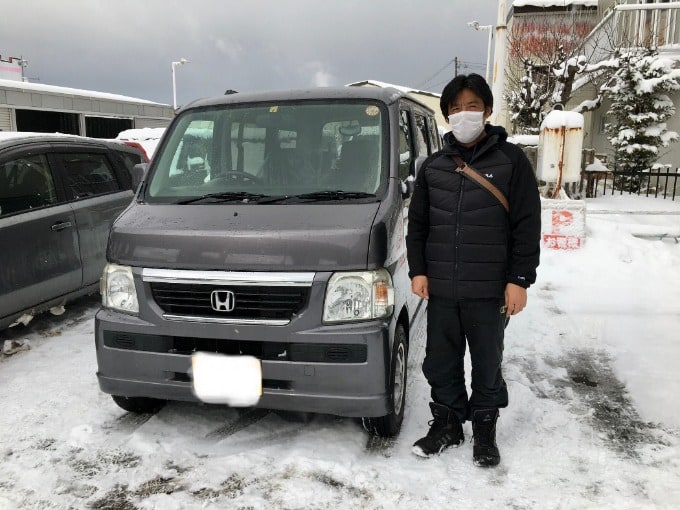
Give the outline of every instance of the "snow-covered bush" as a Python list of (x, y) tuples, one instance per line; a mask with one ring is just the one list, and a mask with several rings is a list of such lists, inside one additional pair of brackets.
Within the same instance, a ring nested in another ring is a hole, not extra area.
[[(678, 133), (668, 130), (666, 122), (675, 112), (675, 106), (667, 94), (680, 88), (680, 69), (674, 69), (672, 60), (660, 57), (656, 50), (650, 48), (641, 54), (627, 54), (619, 58), (619, 68), (609, 81), (601, 89), (613, 101), (608, 113), (613, 120), (604, 127), (615, 152), (615, 166), (620, 170), (629, 171), (650, 169), (659, 156), (659, 149), (678, 139)], [(623, 181), (623, 190), (637, 192), (642, 184), (639, 179), (631, 176)]]

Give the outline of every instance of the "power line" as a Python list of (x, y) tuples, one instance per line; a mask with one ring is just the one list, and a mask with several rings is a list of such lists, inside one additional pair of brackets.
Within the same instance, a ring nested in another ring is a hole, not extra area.
[(443, 66), (436, 72), (431, 76), (420, 84), (416, 86), (416, 88), (420, 88), (424, 86), (447, 68), (452, 64), (453, 64), (457, 57), (455, 57), (452, 59)]
[(450, 66), (455, 63), (455, 67), (456, 71), (460, 68), (465, 69), (473, 67), (474, 68), (484, 68), (485, 64), (480, 63), (476, 62), (462, 61), (455, 57), (454, 57), (432, 75), (428, 78), (416, 86), (415, 88), (420, 89), (424, 88), (427, 84), (429, 87), (436, 87), (436, 86), (446, 82), (449, 79), (433, 84), (428, 85), (429, 82), (433, 80)]

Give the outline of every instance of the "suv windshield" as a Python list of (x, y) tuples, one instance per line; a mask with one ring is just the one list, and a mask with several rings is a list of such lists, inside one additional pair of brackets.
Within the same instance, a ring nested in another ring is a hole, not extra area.
[[(214, 198), (231, 197), (238, 199), (241, 195), (250, 203), (279, 203), (305, 195), (308, 201), (337, 200), (338, 196), (351, 200), (374, 200), (384, 186), (386, 170), (383, 140), (387, 115), (384, 105), (374, 102), (315, 102), (245, 105), (228, 105), (185, 111), (174, 126), (156, 161), (145, 195), (147, 202), (166, 203), (224, 203)], [(247, 200), (255, 196), (261, 200)]]

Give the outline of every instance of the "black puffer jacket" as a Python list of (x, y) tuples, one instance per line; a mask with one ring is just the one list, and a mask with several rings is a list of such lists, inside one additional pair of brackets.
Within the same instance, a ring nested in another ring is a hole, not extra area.
[[(540, 249), (540, 199), (534, 174), (528, 160), (520, 148), (506, 141), (508, 133), (501, 127), (487, 125), (485, 138), (469, 149), (458, 144), (450, 131), (444, 136), (445, 147), (424, 162), (417, 177), (409, 211), (408, 235), (406, 239), (410, 276), (424, 275), (428, 277), (430, 295), (453, 299), (468, 299), (502, 297), (507, 283), (511, 282), (526, 288), (535, 281)], [(497, 186), (508, 198), (510, 205), (509, 215), (494, 196), (455, 170), (457, 166), (452, 158), (453, 153), (458, 155)]]

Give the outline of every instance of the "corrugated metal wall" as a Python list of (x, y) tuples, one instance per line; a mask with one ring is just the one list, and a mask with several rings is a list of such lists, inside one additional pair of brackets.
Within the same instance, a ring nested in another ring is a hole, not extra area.
[(142, 128), (146, 127), (151, 128), (163, 128), (168, 126), (171, 119), (164, 119), (142, 118), (134, 118), (134, 128)]
[(11, 109), (7, 108), (0, 108), (0, 131), (12, 131), (11, 113)]

